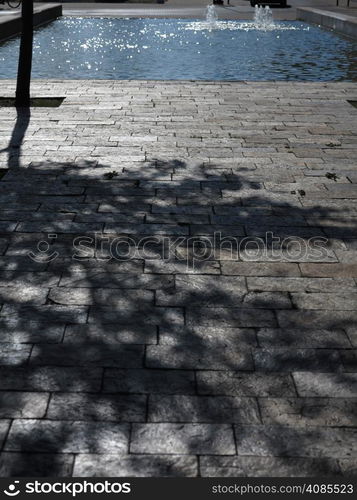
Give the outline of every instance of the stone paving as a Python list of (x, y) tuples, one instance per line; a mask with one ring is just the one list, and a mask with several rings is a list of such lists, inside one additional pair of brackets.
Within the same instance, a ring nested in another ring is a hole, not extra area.
[[(249, 83), (66, 81), (34, 82), (33, 96), (66, 96), (60, 108), (31, 108), (31, 113), (0, 107), (0, 192), (0, 323), (1, 475), (114, 476), (301, 476), (353, 474), (357, 471), (356, 391), (357, 301), (357, 207), (356, 128), (357, 110), (347, 100), (357, 100), (356, 83)], [(2, 80), (2, 95), (13, 95), (14, 82)]]

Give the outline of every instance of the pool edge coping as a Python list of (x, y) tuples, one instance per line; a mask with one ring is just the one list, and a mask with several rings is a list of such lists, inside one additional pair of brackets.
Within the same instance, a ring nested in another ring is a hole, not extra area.
[(324, 10), (322, 9), (310, 7), (299, 7), (297, 10), (297, 19), (309, 23), (319, 25), (325, 28), (331, 29), (337, 33), (348, 36), (354, 39), (357, 39), (357, 18), (349, 15), (337, 12)]
[[(62, 4), (56, 4), (50, 4), (36, 5), (34, 10), (33, 23), (35, 28), (48, 23), (62, 16)], [(0, 39), (0, 43), (5, 41), (18, 35), (21, 33), (21, 15), (18, 11), (11, 14), (0, 16), (0, 22), (1, 32)]]

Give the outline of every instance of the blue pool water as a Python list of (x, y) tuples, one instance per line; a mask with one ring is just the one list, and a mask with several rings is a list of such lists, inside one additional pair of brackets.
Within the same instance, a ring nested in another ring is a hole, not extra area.
[[(355, 81), (357, 74), (356, 57), (356, 45), (352, 40), (301, 22), (280, 22), (272, 29), (259, 29), (251, 22), (234, 21), (220, 22), (213, 27), (204, 21), (175, 19), (62, 18), (36, 31), (34, 45), (33, 78), (93, 79), (143, 79), (176, 80), (187, 79), (210, 80), (304, 80), (317, 81), (340, 80)], [(0, 78), (16, 78), (19, 39), (12, 39), (0, 45)]]

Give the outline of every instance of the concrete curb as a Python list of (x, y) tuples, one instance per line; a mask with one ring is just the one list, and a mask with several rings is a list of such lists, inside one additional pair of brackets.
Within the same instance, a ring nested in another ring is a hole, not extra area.
[(311, 23), (317, 24), (353, 38), (357, 38), (357, 21), (356, 17), (335, 12), (312, 8), (297, 8), (297, 19)]
[[(37, 27), (41, 25), (49, 22), (61, 16), (62, 16), (62, 4), (46, 4), (35, 7), (34, 18), (34, 27)], [(2, 16), (0, 19), (0, 41), (3, 41), (17, 35), (21, 32), (21, 15), (17, 13), (6, 16)]]

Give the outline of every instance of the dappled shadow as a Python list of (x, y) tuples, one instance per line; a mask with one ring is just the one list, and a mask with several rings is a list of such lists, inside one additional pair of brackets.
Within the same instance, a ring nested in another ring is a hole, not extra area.
[[(352, 353), (348, 332), (356, 319), (355, 307), (346, 298), (356, 292), (353, 277), (321, 277), (317, 269), (299, 267), (313, 263), (337, 264), (336, 251), (344, 247), (338, 239), (354, 237), (354, 224), (346, 225), (344, 209), (318, 203), (304, 204), (309, 195), (301, 179), (295, 188), (267, 189), (253, 171), (198, 162), (194, 167), (181, 159), (145, 161), (131, 169), (93, 161), (32, 163), (26, 168), (20, 168), (21, 144), (31, 116), (25, 115), (18, 119), (9, 147), (9, 171), (0, 183), (10, 207), (2, 210), (1, 220), (10, 224), (11, 230), (3, 233), (0, 321), (4, 348), (1, 367), (1, 391), (16, 391), (16, 405), (4, 394), (3, 419), (14, 419), (3, 447), (3, 475), (70, 475), (76, 454), (76, 475), (196, 475), (196, 455), (236, 455), (233, 426), (240, 457), (300, 457), (300, 465), (281, 465), (281, 474), (288, 474), (304, 463), (323, 474), (340, 474), (336, 451), (328, 452), (329, 439), (349, 443), (348, 429), (329, 429), (352, 425), (353, 406), (346, 402), (332, 419), (327, 400), (317, 404), (296, 396), (329, 396), (321, 382), (321, 395), (308, 389), (314, 374), (343, 374)], [(328, 175), (315, 181), (318, 187), (340, 181)], [(306, 380), (299, 383), (292, 374), (305, 373)], [(310, 238), (317, 238), (321, 247), (311, 246)], [(265, 239), (270, 231), (281, 240)], [(345, 294), (345, 307), (336, 297)], [(304, 244), (311, 253), (300, 250)]]

